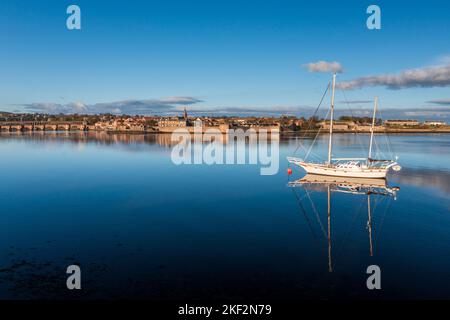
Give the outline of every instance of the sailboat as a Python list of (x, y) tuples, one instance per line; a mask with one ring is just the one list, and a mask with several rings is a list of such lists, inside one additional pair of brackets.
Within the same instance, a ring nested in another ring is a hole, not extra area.
[[(321, 175), (307, 174), (302, 178), (288, 183), (288, 187), (302, 187), (307, 192), (307, 188), (317, 188), (324, 189), (327, 193), (327, 231), (326, 238), (328, 245), (328, 271), (333, 273), (332, 250), (331, 223), (331, 213), (332, 209), (331, 194), (334, 192), (356, 195), (367, 195), (367, 227), (369, 239), (369, 252), (370, 256), (374, 256), (372, 233), (372, 217), (373, 211), (371, 197), (376, 196), (381, 196), (392, 197), (396, 199), (397, 193), (400, 189), (399, 187), (387, 185), (386, 179), (375, 179), (335, 177)], [(312, 201), (308, 193), (308, 198)], [(314, 210), (316, 210), (314, 204), (313, 206)]]
[(327, 161), (321, 163), (309, 162), (297, 157), (287, 157), (288, 161), (293, 164), (299, 166), (304, 169), (307, 173), (320, 175), (346, 177), (367, 178), (385, 178), (390, 168), (398, 172), (401, 168), (396, 161), (392, 160), (372, 159), (372, 150), (376, 112), (378, 104), (378, 97), (375, 98), (374, 105), (373, 115), (370, 133), (370, 140), (368, 158), (332, 158), (333, 138), (333, 125), (334, 103), (336, 80), (336, 74), (333, 74), (332, 83), (332, 89), (330, 113), (329, 141), (328, 146), (328, 157)]

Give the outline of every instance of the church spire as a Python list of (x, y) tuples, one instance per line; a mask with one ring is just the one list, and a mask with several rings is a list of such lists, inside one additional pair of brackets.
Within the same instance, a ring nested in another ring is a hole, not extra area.
[(185, 106), (184, 109), (184, 120), (187, 121), (188, 116), (187, 115), (187, 111)]

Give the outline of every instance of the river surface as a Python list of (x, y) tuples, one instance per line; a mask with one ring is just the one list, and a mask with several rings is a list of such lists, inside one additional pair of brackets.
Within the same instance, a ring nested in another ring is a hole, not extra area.
[[(259, 164), (211, 165), (175, 165), (171, 160), (172, 145), (169, 135), (137, 135), (94, 133), (4, 133), (0, 134), (0, 204), (0, 299), (73, 298), (148, 298), (157, 300), (266, 298), (283, 299), (320, 298), (450, 298), (450, 134), (376, 136), (376, 148), (397, 156), (402, 170), (388, 176), (385, 192), (366, 192), (359, 186), (320, 183), (288, 185), (305, 175), (295, 167), (291, 176), (287, 175), (288, 162), (284, 159), (298, 149), (297, 156), (303, 156), (312, 139), (299, 137), (281, 137), (279, 143), (279, 172), (274, 175), (261, 175)], [(346, 157), (367, 155), (367, 135), (336, 134), (332, 155)], [(73, 264), (80, 265), (82, 273), (82, 289), (69, 291), (66, 287), (66, 268)], [(370, 264), (380, 266), (381, 290), (367, 290), (367, 268)], [(327, 150), (327, 136), (318, 136), (310, 157), (325, 157)]]

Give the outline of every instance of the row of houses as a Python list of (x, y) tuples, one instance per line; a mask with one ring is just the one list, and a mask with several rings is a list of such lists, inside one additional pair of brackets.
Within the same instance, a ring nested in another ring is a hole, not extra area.
[[(178, 128), (185, 128), (189, 130), (199, 127), (206, 129), (211, 128), (217, 128), (224, 133), (227, 129), (242, 128), (244, 129), (253, 128), (257, 130), (264, 128), (264, 129), (284, 131), (298, 131), (307, 128), (313, 129), (319, 127), (325, 129), (329, 129), (329, 121), (319, 121), (317, 118), (308, 120), (291, 116), (284, 116), (280, 118), (266, 117), (188, 117), (186, 109), (181, 117), (114, 116), (114, 115), (87, 116), (81, 119), (84, 121), (72, 121), (55, 118), (38, 121), (0, 121), (0, 130), (20, 130), (79, 130), (121, 132), (172, 132)], [(382, 124), (378, 120), (374, 130), (383, 130), (388, 127), (396, 128), (423, 127), (437, 127), (446, 126), (446, 122), (440, 121), (397, 120), (387, 120)], [(350, 131), (369, 131), (371, 127), (370, 120), (364, 119), (341, 119), (333, 123), (335, 130)]]
[(387, 126), (407, 126), (405, 127), (412, 126), (418, 126), (422, 125), (429, 126), (445, 126), (447, 122), (442, 121), (432, 120), (421, 122), (417, 120), (387, 120), (383, 123)]
[[(378, 125), (374, 126), (374, 131), (383, 130), (387, 127), (416, 127), (420, 126), (433, 127), (439, 127), (446, 126), (446, 123), (442, 121), (427, 121), (421, 122), (417, 120), (386, 120), (382, 125)], [(345, 130), (366, 131), (370, 131), (371, 127), (371, 124), (361, 124), (350, 121), (334, 121), (333, 124), (333, 129), (338, 130)], [(322, 129), (328, 130), (330, 126), (330, 121), (323, 121), (319, 123), (319, 124)]]
[(105, 131), (118, 131), (123, 132), (130, 131), (134, 132), (141, 131), (146, 131), (146, 126), (144, 121), (138, 121), (140, 119), (128, 118), (126, 119), (117, 119), (105, 121), (101, 121), (97, 122), (93, 125), (88, 126), (88, 130)]
[[(371, 125), (367, 124), (358, 124), (354, 122), (350, 122), (336, 121), (337, 122), (333, 122), (333, 129), (337, 131), (347, 131), (351, 130), (356, 131), (370, 131), (371, 127)], [(320, 128), (322, 129), (329, 130), (330, 128), (330, 122), (328, 121), (324, 121), (319, 123)], [(373, 127), (375, 131), (383, 130), (386, 128), (383, 126), (378, 125)]]
[(268, 119), (262, 118), (214, 118), (206, 117), (196, 118), (188, 117), (186, 111), (183, 117), (163, 117), (158, 120), (156, 129), (160, 132), (171, 132), (179, 128), (185, 128), (189, 131), (192, 131), (196, 128), (201, 127), (205, 130), (212, 128), (218, 129), (222, 132), (225, 132), (229, 129), (241, 128), (246, 129), (252, 128), (257, 131), (263, 128), (273, 131), (274, 130), (279, 130), (280, 124), (274, 121), (265, 121)]

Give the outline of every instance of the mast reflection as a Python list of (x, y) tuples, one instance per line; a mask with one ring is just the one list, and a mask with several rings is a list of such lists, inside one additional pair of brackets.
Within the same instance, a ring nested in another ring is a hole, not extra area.
[[(318, 211), (311, 198), (309, 191), (315, 190), (321, 192), (326, 192), (327, 196), (327, 229), (326, 236), (328, 247), (328, 271), (333, 273), (332, 250), (332, 221), (331, 217), (332, 207), (332, 193), (342, 193), (350, 195), (367, 195), (367, 226), (369, 241), (369, 253), (372, 257), (374, 253), (373, 248), (372, 223), (372, 202), (374, 197), (391, 197), (395, 200), (400, 187), (390, 187), (385, 179), (371, 179), (359, 178), (337, 177), (308, 174), (302, 178), (288, 183), (288, 187), (299, 188), (305, 190), (305, 196), (311, 201), (311, 207), (315, 214), (324, 234), (325, 232), (321, 224)], [(296, 193), (296, 197), (302, 210), (306, 213), (300, 199)]]

